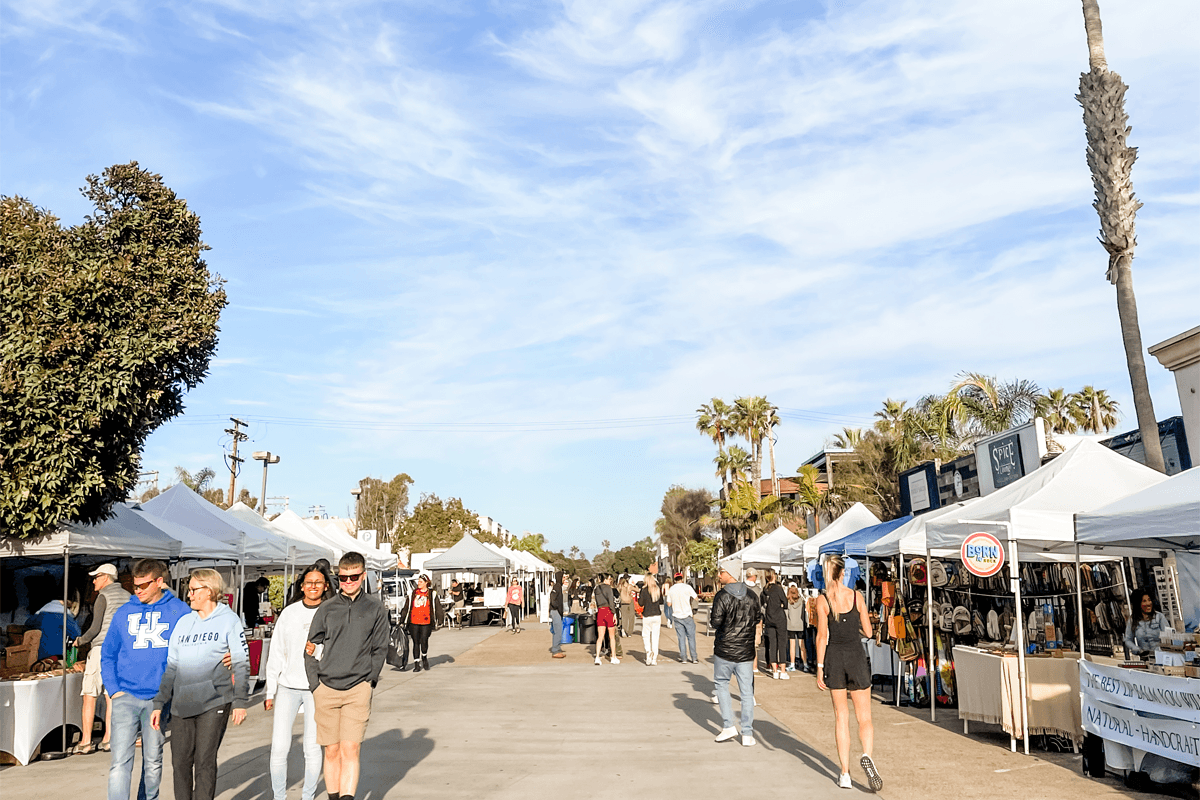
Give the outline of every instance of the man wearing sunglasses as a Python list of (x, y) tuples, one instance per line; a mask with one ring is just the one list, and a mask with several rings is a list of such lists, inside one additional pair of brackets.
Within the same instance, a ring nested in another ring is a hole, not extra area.
[(325, 750), (324, 774), (326, 787), (332, 800), (353, 800), (359, 778), (359, 752), (370, 715), (372, 690), (377, 682), (387, 654), (390, 628), (387, 612), (380, 600), (365, 593), (365, 559), (359, 552), (348, 552), (339, 560), (337, 577), (340, 593), (319, 606), (311, 624), (305, 649), (306, 669), (314, 700), (318, 742)]
[(129, 800), (136, 739), (142, 737), (142, 776), (137, 800), (157, 800), (161, 781), (164, 733), (152, 726), (153, 699), (158, 692), (167, 664), (169, 639), (176, 622), (191, 612), (190, 607), (166, 588), (167, 565), (155, 559), (142, 559), (133, 565), (133, 596), (120, 607), (113, 616), (101, 649), (101, 677), (112, 704), (111, 761), (108, 782), (108, 800)]

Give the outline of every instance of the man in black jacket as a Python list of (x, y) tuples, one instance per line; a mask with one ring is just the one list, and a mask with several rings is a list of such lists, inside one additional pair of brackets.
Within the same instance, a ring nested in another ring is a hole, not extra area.
[(761, 618), (761, 606), (755, 594), (740, 580), (741, 564), (737, 559), (731, 559), (722, 563), (717, 577), (723, 588), (715, 595), (710, 615), (710, 624), (715, 632), (714, 651), (714, 684), (724, 727), (714, 741), (721, 742), (736, 738), (740, 731), (734, 727), (729, 681), (735, 675), (738, 683), (741, 705), (741, 742), (744, 747), (756, 745), (752, 729), (754, 709), (753, 681), (756, 652), (756, 631)]
[(359, 777), (359, 752), (370, 715), (372, 692), (386, 659), (390, 630), (387, 612), (382, 603), (365, 592), (365, 559), (359, 552), (346, 552), (337, 564), (340, 593), (319, 606), (310, 626), (306, 651), (306, 669), (314, 699), (317, 741), (325, 750), (324, 775), (331, 800), (353, 800)]
[(560, 659), (566, 657), (561, 645), (562, 639), (563, 621), (566, 611), (566, 596), (569, 586), (569, 578), (560, 571), (555, 575), (555, 581), (550, 593), (549, 603), (550, 625), (552, 636), (552, 644), (550, 650), (553, 658)]

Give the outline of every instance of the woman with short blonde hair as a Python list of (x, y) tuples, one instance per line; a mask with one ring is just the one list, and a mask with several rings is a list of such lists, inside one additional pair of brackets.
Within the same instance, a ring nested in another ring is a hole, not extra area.
[(207, 568), (199, 568), (192, 571), (190, 578), (191, 584), (201, 586), (208, 590), (211, 598), (214, 603), (224, 602), (225, 588), (224, 580), (220, 573), (213, 569)]

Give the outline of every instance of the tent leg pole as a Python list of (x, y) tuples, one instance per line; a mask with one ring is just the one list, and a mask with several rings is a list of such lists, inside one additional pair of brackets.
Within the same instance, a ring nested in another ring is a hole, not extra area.
[(926, 660), (931, 708), (930, 718), (932, 723), (936, 721), (936, 689), (934, 676), (937, 667), (934, 646), (932, 576), (930, 566), (931, 556), (927, 545), (925, 553), (926, 587), (927, 593), (927, 620), (929, 628), (928, 637), (928, 648)]
[[(895, 602), (901, 604), (903, 600), (904, 584), (903, 576), (904, 572), (904, 560), (903, 553), (899, 553), (899, 569), (897, 575), (898, 580), (897, 595)], [(901, 678), (905, 671), (904, 662), (899, 661), (897, 656), (897, 665), (895, 705), (898, 709), (900, 706), (900, 697), (899, 693), (900, 689)]]
[(62, 755), (67, 756), (67, 675), (66, 664), (67, 642), (66, 621), (68, 597), (69, 571), (69, 553), (67, 547), (64, 547), (63, 603), (62, 648), (61, 652), (63, 668), (62, 685)]
[(1027, 683), (1024, 630), (1018, 547), (1010, 523), (1003, 523), (1008, 529), (1008, 539), (1010, 550), (1010, 577), (1015, 597), (1016, 612), (1015, 623), (1018, 627), (1018, 684), (1021, 697), (1020, 707), (1022, 716), (1021, 723), (1024, 754), (1029, 755), (1028, 716)]
[(1086, 653), (1084, 629), (1083, 594), (1081, 582), (1081, 564), (1080, 545), (1076, 542), (1075, 549), (1075, 574), (1077, 593), (1078, 636), (1081, 660), (1086, 660)]

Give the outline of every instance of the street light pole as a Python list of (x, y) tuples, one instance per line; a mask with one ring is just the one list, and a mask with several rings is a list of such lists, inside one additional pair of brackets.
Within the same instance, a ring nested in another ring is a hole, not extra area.
[(263, 462), (263, 474), (260, 505), (260, 516), (265, 518), (266, 503), (267, 475), (268, 464), (278, 463), (280, 459), (279, 455), (274, 455), (269, 451), (255, 451), (253, 454), (253, 460), (259, 460)]
[(355, 499), (355, 511), (354, 516), (355, 534), (355, 538), (357, 538), (359, 527), (359, 502), (362, 492), (361, 486), (357, 488), (353, 489), (350, 492)]

